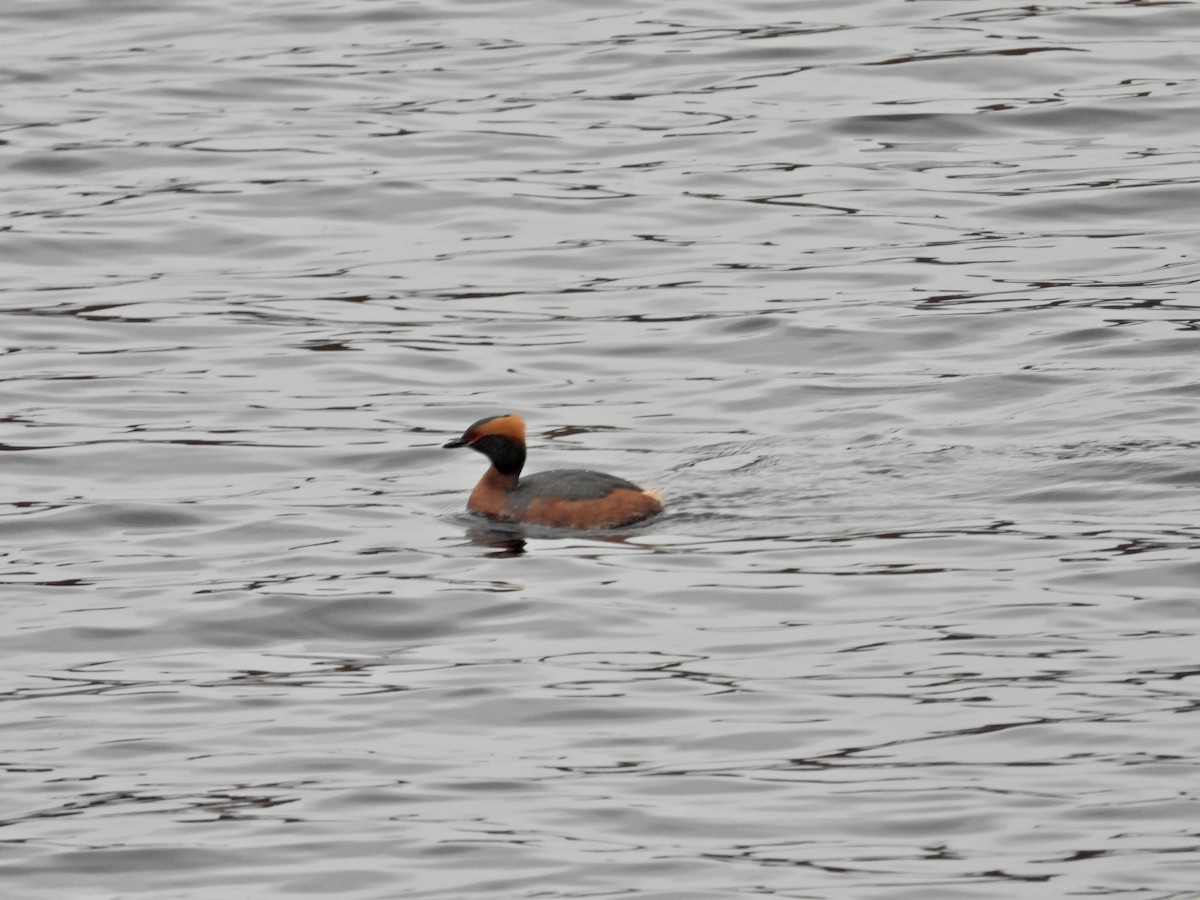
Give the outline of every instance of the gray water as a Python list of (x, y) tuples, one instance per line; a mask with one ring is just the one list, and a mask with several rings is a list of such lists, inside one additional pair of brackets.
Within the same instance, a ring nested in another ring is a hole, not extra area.
[[(655, 5), (361, 0), (160, 3), (12, 0), (0, 6), (0, 465), (0, 759), (4, 769), (0, 864), (4, 898), (679, 898), (781, 897), (886, 900), (1200, 897), (1199, 578), (1200, 5), (1188, 1), (997, 5), (949, 0)], [(667, 514), (618, 534), (501, 531), (463, 513), (483, 457), (439, 446), (477, 418), (513, 410), (530, 422), (530, 469), (596, 467), (665, 491)]]

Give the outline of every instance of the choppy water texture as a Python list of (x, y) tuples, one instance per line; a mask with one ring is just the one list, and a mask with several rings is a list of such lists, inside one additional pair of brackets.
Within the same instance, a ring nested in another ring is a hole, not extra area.
[[(13, 0), (0, 7), (0, 376), (3, 380), (0, 634), (5, 898), (637, 898), (1200, 898), (1197, 587), (1200, 583), (1200, 257), (1200, 5), (1189, 2), (871, 2), (634, 4)], [(502, 533), (461, 512), (483, 458), (439, 447), (477, 417), (513, 410), (531, 423), (531, 468), (595, 466), (665, 490), (669, 513), (627, 534)]]

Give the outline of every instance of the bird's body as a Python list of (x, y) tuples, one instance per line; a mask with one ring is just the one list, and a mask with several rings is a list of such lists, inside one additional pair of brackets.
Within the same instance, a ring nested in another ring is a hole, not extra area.
[(548, 471), (520, 478), (526, 455), (524, 422), (519, 415), (508, 414), (479, 420), (468, 428), (461, 438), (446, 444), (448, 448), (467, 446), (487, 456), (492, 464), (472, 492), (467, 504), (470, 511), (499, 520), (573, 528), (603, 528), (627, 525), (662, 511), (660, 492), (645, 489), (622, 478), (589, 470), (568, 469)]

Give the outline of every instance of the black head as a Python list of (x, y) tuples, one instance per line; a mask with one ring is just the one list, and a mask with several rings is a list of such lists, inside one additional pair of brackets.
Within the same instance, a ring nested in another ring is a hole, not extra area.
[(444, 448), (456, 448), (466, 446), (487, 456), (497, 470), (504, 474), (519, 474), (524, 464), (526, 455), (524, 423), (520, 416), (513, 413), (481, 419), (469, 426), (462, 436), (445, 444)]

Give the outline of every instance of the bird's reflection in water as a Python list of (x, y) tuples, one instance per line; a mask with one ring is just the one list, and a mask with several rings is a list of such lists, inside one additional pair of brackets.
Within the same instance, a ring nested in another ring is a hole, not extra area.
[(591, 531), (555, 528), (517, 523), (483, 520), (476, 520), (467, 525), (466, 536), (471, 545), (492, 549), (486, 556), (496, 558), (521, 556), (528, 552), (527, 539), (561, 540), (568, 537), (584, 538), (588, 540), (619, 544), (627, 544), (633, 532)]
[(524, 529), (517, 524), (485, 521), (471, 524), (467, 530), (467, 537), (472, 545), (493, 549), (485, 555), (492, 558), (502, 558), (519, 556), (526, 553), (526, 534)]

